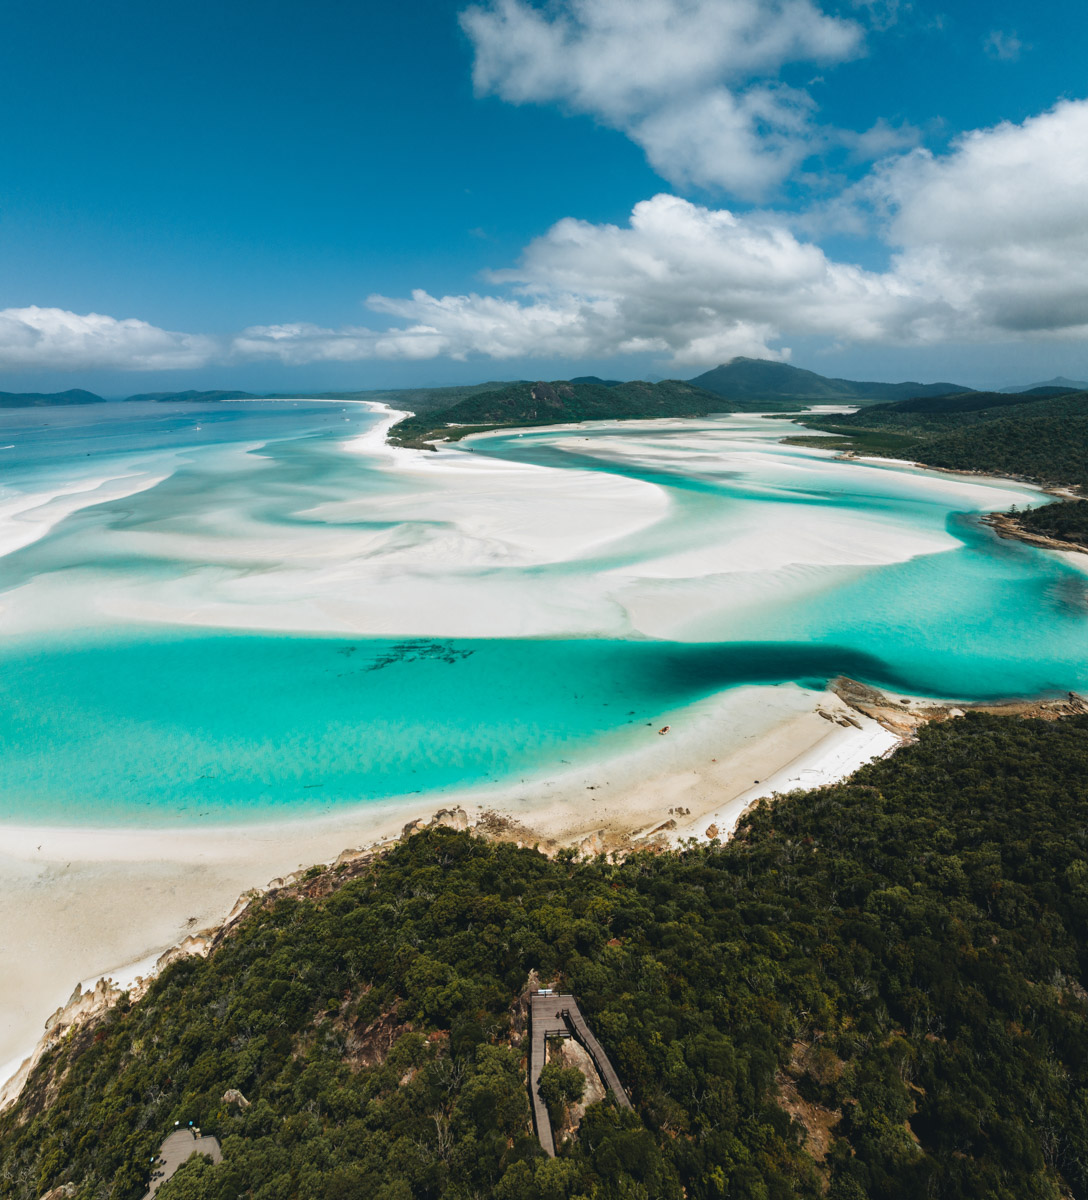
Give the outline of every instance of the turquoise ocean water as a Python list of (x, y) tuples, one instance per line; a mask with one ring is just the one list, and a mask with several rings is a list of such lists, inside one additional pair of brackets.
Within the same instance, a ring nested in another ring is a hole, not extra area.
[[(477, 442), (478, 454), (628, 475), (667, 490), (669, 513), (643, 534), (608, 545), (594, 558), (524, 569), (526, 587), (546, 589), (563, 576), (616, 568), (696, 530), (719, 530), (769, 504), (865, 513), (907, 526), (941, 528), (955, 538), (953, 549), (886, 565), (807, 569), (791, 596), (787, 574), (774, 580), (774, 601), (723, 617), (710, 636), (680, 642), (616, 636), (442, 638), (411, 630), (396, 638), (209, 630), (175, 624), (69, 625), (0, 637), (0, 819), (54, 824), (145, 825), (296, 817), (388, 797), (534, 778), (634, 745), (664, 713), (738, 684), (792, 682), (816, 686), (841, 673), (900, 690), (967, 700), (1088, 689), (1087, 578), (1054, 556), (992, 537), (971, 515), (929, 499), (908, 471), (874, 470), (861, 491), (822, 459), (818, 478), (808, 476), (807, 452), (760, 442), (761, 463), (723, 473), (704, 457), (670, 457), (668, 469), (595, 455), (582, 434), (565, 449), (555, 434)], [(320, 509), (321, 502), (393, 495), (404, 482), (340, 448), (344, 436), (366, 429), (375, 418), (359, 407), (266, 404), (48, 413), (3, 415), (0, 442), (9, 444), (0, 498), (126, 464), (151, 469), (170, 457), (168, 479), (133, 496), (80, 508), (40, 538), (0, 559), (0, 601), (34, 582), (76, 588), (85, 580), (159, 587), (200, 576), (207, 564), (181, 558), (169, 537), (188, 528), (245, 529), (277, 527), (305, 540), (345, 529), (382, 531), (395, 525), (379, 510), (336, 521)], [(240, 544), (236, 572), (258, 571)]]

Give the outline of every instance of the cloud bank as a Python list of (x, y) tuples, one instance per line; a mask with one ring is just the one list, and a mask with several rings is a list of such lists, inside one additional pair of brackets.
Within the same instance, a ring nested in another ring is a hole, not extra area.
[(325, 328), (304, 323), (256, 326), (226, 338), (166, 331), (144, 321), (36, 307), (0, 311), (0, 368), (124, 368), (144, 370), (262, 361), (296, 364), (482, 356), (497, 360), (538, 357), (578, 359), (652, 353), (681, 368), (711, 365), (737, 354), (783, 358), (791, 337), (818, 336), (841, 344), (930, 345), (1084, 338), (1088, 331), (1088, 101), (1064, 101), (1040, 116), (965, 134), (942, 155), (918, 149), (886, 159), (843, 198), (861, 219), (872, 221), (888, 249), (887, 267), (873, 271), (830, 257), (816, 241), (800, 236), (796, 219), (772, 212), (740, 214), (663, 194), (638, 203), (624, 225), (596, 224), (567, 217), (526, 247), (517, 266), (492, 273), (490, 294), (434, 296), (420, 289), (403, 298), (372, 296), (366, 302), (390, 327)]
[(209, 361), (216, 351), (216, 340), (208, 336), (169, 332), (139, 319), (120, 319), (96, 313), (78, 314), (57, 308), (31, 306), (0, 310), (0, 367), (11, 369), (38, 367), (75, 370), (101, 367), (140, 370), (160, 370), (199, 366)]

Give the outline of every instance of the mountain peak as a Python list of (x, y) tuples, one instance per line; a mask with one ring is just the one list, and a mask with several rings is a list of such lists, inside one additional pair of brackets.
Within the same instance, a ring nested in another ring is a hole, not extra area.
[(738, 356), (689, 381), (694, 385), (724, 397), (740, 401), (780, 402), (784, 400), (795, 400), (799, 403), (856, 403), (870, 401), (888, 401), (915, 397), (967, 392), (973, 390), (953, 383), (922, 384), (913, 382), (891, 383), (830, 378), (780, 361)]

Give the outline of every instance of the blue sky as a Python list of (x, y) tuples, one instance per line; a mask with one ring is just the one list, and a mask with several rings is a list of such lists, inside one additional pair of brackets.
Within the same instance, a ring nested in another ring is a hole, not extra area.
[(994, 384), (1088, 371), (1088, 195), (1087, 21), (1069, 0), (1044, 5), (779, 0), (563, 0), (546, 7), (515, 0), (382, 6), (365, 3), (196, 3), (182, 7), (125, 3), (11, 7), (0, 46), (0, 86), (7, 118), (0, 129), (0, 389), (88, 386), (113, 395), (157, 386), (372, 387), (584, 372), (691, 376), (734, 353), (767, 354), (830, 374)]

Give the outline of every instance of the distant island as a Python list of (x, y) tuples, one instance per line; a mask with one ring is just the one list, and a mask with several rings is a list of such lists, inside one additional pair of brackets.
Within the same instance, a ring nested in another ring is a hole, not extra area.
[(691, 380), (617, 382), (590, 376), (561, 381), (523, 381), (478, 392), (446, 408), (428, 408), (402, 421), (390, 431), (390, 440), (401, 446), (423, 447), (437, 440), (454, 441), (472, 433), (504, 426), (530, 426), (607, 419), (649, 419), (663, 417), (703, 417), (714, 412), (761, 411), (791, 411), (817, 404), (869, 404), (903, 397), (932, 396), (965, 390), (952, 383), (876, 383), (827, 378), (783, 363), (739, 357)]
[[(713, 411), (735, 411), (757, 406), (769, 411), (829, 403), (869, 403), (969, 391), (960, 384), (882, 383), (830, 378), (785, 363), (738, 357), (690, 380), (667, 380), (662, 385), (645, 381), (623, 381), (581, 375), (561, 382), (576, 388), (612, 390), (612, 401), (586, 398), (588, 405), (616, 411), (604, 413), (606, 418), (625, 416), (631, 408), (682, 407), (700, 392), (729, 400), (731, 408), (714, 402)], [(534, 385), (530, 379), (437, 387), (275, 393), (217, 390), (138, 393), (125, 398), (125, 402), (202, 403), (258, 398), (389, 399), (414, 412), (447, 410), (467, 399), (487, 393), (511, 393), (511, 402), (518, 402), (518, 390)], [(0, 408), (95, 403), (106, 403), (104, 398), (88, 391), (77, 390), (54, 393), (24, 393), (0, 392)], [(685, 415), (648, 411), (637, 415)], [(695, 415), (705, 415), (705, 407)]]
[(105, 403), (104, 398), (86, 390), (72, 389), (63, 392), (51, 393), (22, 393), (0, 392), (0, 408), (42, 407), (47, 406), (82, 405)]
[(768, 407), (788, 405), (804, 407), (814, 404), (862, 404), (970, 391), (961, 385), (944, 382), (925, 384), (914, 382), (892, 383), (856, 381), (828, 377), (784, 363), (767, 360), (737, 357), (689, 381), (693, 385), (739, 402), (763, 404)]

